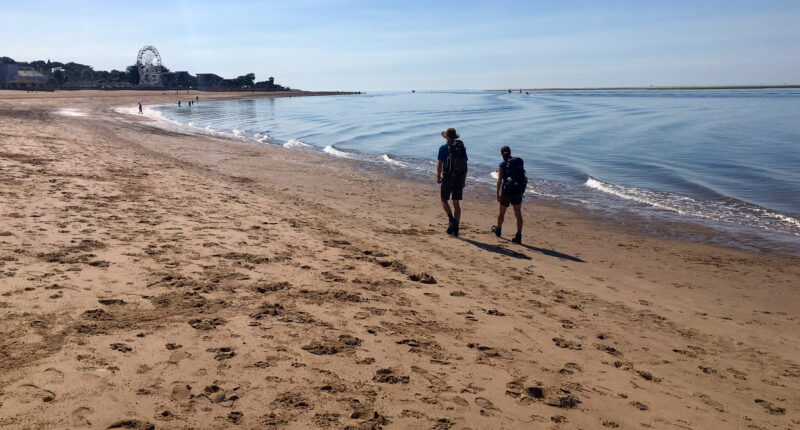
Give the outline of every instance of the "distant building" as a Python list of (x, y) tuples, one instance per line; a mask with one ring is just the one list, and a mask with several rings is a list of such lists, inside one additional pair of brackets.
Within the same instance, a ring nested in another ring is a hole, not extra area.
[(198, 73), (197, 76), (197, 88), (201, 90), (215, 88), (222, 86), (224, 79), (218, 75), (210, 73), (206, 73), (202, 74)]
[(267, 81), (256, 82), (253, 89), (264, 91), (282, 91), (287, 89), (282, 86), (275, 84), (274, 77), (269, 77)]
[(0, 64), (0, 87), (14, 89), (37, 88), (46, 85), (48, 80), (47, 76), (35, 70), (23, 66), (22, 68), (17, 64)]
[(168, 88), (197, 88), (197, 77), (190, 75), (188, 71), (177, 71), (175, 72), (161, 73), (161, 85)]

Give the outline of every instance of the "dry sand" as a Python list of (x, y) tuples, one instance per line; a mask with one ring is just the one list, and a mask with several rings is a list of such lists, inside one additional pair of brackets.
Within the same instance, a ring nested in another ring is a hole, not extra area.
[[(324, 155), (154, 129), (146, 117), (114, 113), (116, 106), (176, 102), (175, 94), (119, 92), (0, 93), (0, 427), (12, 429), (121, 428), (547, 428), (800, 429), (800, 259), (637, 235), (570, 209), (529, 199), (524, 204), (526, 246), (514, 245), (489, 233), (497, 204), (466, 194), (461, 240), (447, 237), (436, 186), (385, 176)], [(200, 98), (245, 96), (200, 94)], [(432, 154), (439, 143), (432, 135)]]

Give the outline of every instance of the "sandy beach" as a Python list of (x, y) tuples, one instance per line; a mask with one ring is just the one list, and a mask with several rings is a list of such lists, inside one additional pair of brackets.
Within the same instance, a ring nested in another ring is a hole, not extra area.
[[(130, 428), (139, 429), (314, 428), (515, 429), (519, 428), (800, 429), (800, 258), (648, 236), (571, 208), (529, 198), (524, 203), (524, 245), (510, 244), (511, 214), (505, 240), (489, 232), (498, 206), (481, 193), (466, 191), (460, 239), (447, 237), (436, 184), (403, 179), (326, 155), (155, 128), (148, 117), (115, 112), (115, 107), (172, 103), (199, 95), (200, 102), (253, 94), (98, 91), (35, 93), (0, 91), (0, 429)], [(442, 139), (432, 136), (431, 158)]]

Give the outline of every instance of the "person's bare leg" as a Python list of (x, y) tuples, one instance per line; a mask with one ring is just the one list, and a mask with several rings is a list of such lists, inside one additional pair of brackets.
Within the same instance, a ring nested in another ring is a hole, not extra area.
[(450, 206), (447, 199), (441, 199), (443, 209), (448, 216), (448, 217), (452, 216), (452, 212)]
[(521, 213), (521, 205), (513, 205), (513, 207), (517, 223), (517, 231), (520, 232), (522, 231), (523, 223), (523, 221)]
[(499, 213), (497, 221), (497, 227), (502, 227), (504, 220), (505, 213), (507, 208), (505, 207), (506, 206), (500, 205), (499, 209)]
[(460, 222), (461, 209), (460, 208), (460, 201), (456, 200), (453, 200), (454, 212), (454, 217), (457, 223)]

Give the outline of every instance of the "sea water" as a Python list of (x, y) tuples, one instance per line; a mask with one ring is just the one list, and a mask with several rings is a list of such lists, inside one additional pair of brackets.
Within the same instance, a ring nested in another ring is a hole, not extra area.
[(169, 120), (207, 132), (227, 134), (263, 144), (324, 153), (401, 171), (431, 181), (442, 131), (454, 126), (468, 149), (471, 185), (493, 190), (501, 145), (510, 145), (513, 155), (524, 159), (529, 181), (528, 199), (550, 199), (587, 208), (612, 217), (619, 213), (636, 214), (646, 219), (699, 223), (734, 236), (756, 237), (769, 243), (800, 244), (800, 89), (735, 89), (727, 90), (586, 90), (519, 92), (466, 91), (462, 92), (413, 92), (202, 102), (190, 106), (162, 106), (156, 109)]

